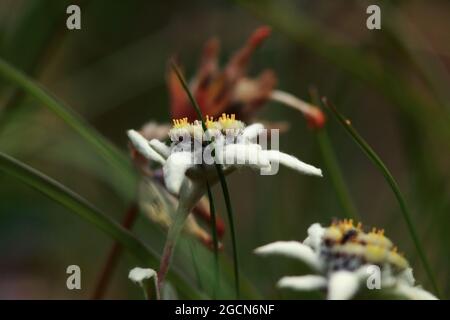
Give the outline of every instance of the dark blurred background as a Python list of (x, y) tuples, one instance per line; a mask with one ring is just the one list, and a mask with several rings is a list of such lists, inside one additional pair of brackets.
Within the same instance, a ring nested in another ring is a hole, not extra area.
[[(126, 129), (139, 127), (149, 120), (170, 122), (165, 75), (168, 58), (176, 54), (190, 77), (195, 71), (203, 43), (213, 35), (221, 39), (221, 61), (225, 61), (247, 38), (256, 27), (266, 24), (273, 28), (272, 35), (253, 57), (249, 74), (254, 75), (266, 68), (274, 69), (278, 77), (280, 88), (309, 101), (309, 87), (314, 86), (345, 114), (386, 163), (398, 181), (410, 208), (423, 246), (445, 297), (449, 297), (449, 229), (450, 90), (448, 70), (450, 63), (450, 4), (446, 1), (378, 1), (382, 9), (382, 31), (366, 29), (366, 8), (372, 1), (146, 1), (142, 0), (112, 1), (0, 0), (0, 57), (30, 76), (76, 111), (103, 135), (127, 153)], [(0, 298), (76, 299), (89, 297), (112, 240), (59, 205), (8, 176), (0, 177)], [(290, 297), (274, 289), (274, 283), (282, 274), (299, 274), (295, 263), (263, 260), (250, 252), (258, 246), (275, 240), (304, 239), (309, 225), (315, 222), (329, 224), (332, 218), (345, 216), (328, 179), (299, 176), (283, 168), (277, 176), (265, 177), (246, 171), (230, 176), (229, 183), (234, 208), (242, 271), (264, 298)], [(115, 219), (120, 219), (133, 196), (133, 188), (116, 181), (108, 166), (79, 135), (39, 103), (2, 79), (0, 83), (0, 150), (42, 171), (80, 194)], [(327, 129), (349, 190), (364, 224), (383, 228), (413, 265), (418, 282), (431, 289), (409, 236), (396, 201), (382, 176), (329, 114)], [(314, 134), (298, 112), (269, 102), (258, 115), (259, 119), (290, 122), (290, 130), (280, 137), (281, 149), (319, 167), (324, 166)], [(136, 263), (125, 254), (111, 284), (107, 298), (140, 298), (140, 291), (127, 278), (128, 272)], [(134, 228), (135, 233), (158, 251), (163, 247), (163, 231), (142, 216)], [(69, 291), (66, 287), (66, 266), (76, 264), (82, 268), (82, 291)], [(82, 30), (66, 30), (66, 6), (73, 3), (81, 5)], [(185, 259), (177, 258), (177, 264), (193, 277), (192, 256)], [(200, 259), (205, 259), (212, 268), (211, 254), (193, 242)], [(215, 192), (220, 213), (226, 213), (219, 188)], [(224, 254), (231, 256), (229, 238), (227, 234)]]

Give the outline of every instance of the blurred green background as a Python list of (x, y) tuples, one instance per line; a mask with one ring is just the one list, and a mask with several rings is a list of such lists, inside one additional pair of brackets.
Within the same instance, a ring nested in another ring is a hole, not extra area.
[[(378, 1), (382, 9), (382, 31), (366, 29), (366, 7), (374, 1), (147, 1), (143, 0), (113, 1), (0, 0), (0, 57), (33, 78), (49, 91), (65, 102), (126, 154), (127, 148), (126, 129), (139, 127), (149, 120), (170, 121), (165, 76), (167, 59), (177, 53), (189, 76), (194, 74), (204, 42), (212, 36), (219, 37), (222, 44), (221, 61), (225, 61), (247, 38), (256, 27), (266, 24), (273, 28), (272, 36), (254, 55), (249, 72), (252, 76), (265, 68), (273, 69), (279, 78), (278, 88), (309, 100), (309, 87), (314, 86), (343, 112), (383, 159), (398, 181), (413, 215), (414, 222), (444, 297), (450, 297), (449, 273), (450, 259), (450, 189), (450, 85), (448, 72), (450, 64), (450, 4), (446, 1)], [(90, 296), (112, 240), (59, 205), (3, 173), (0, 177), (0, 298), (81, 299)], [(330, 223), (332, 217), (345, 217), (325, 170), (324, 180), (296, 175), (283, 167), (277, 176), (263, 177), (245, 170), (228, 178), (235, 214), (241, 271), (263, 298), (290, 298), (298, 296), (276, 290), (274, 284), (281, 275), (302, 273), (298, 265), (289, 261), (266, 261), (252, 254), (253, 248), (276, 240), (305, 239), (308, 225), (315, 222)], [(121, 182), (108, 163), (96, 153), (90, 145), (44, 106), (2, 78), (0, 82), (0, 150), (36, 168), (77, 192), (114, 219), (120, 220), (133, 197), (133, 184)], [(431, 288), (401, 216), (397, 202), (382, 176), (329, 114), (327, 129), (349, 190), (364, 224), (386, 229), (386, 233), (399, 247), (414, 267), (416, 278), (427, 290)], [(280, 137), (280, 149), (319, 167), (324, 167), (314, 132), (308, 128), (300, 113), (269, 102), (258, 115), (259, 119), (290, 122), (290, 130)], [(181, 243), (175, 262), (192, 282), (204, 287), (207, 280), (195, 275), (194, 259), (211, 273), (213, 255), (194, 241)], [(138, 288), (127, 279), (128, 271), (137, 263), (126, 253), (115, 274), (106, 298), (142, 298)], [(158, 252), (162, 251), (164, 231), (142, 216), (134, 226), (134, 233)], [(82, 30), (66, 30), (66, 6), (73, 3), (81, 5)], [(66, 287), (66, 266), (76, 264), (82, 268), (82, 290), (69, 291)], [(217, 208), (224, 218), (226, 213), (219, 188), (215, 190)], [(224, 255), (232, 257), (227, 233)]]

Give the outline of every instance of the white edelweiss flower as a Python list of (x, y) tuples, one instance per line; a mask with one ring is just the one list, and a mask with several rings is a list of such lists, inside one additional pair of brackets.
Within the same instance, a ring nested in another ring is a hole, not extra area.
[[(215, 140), (210, 149), (214, 147), (216, 154), (212, 159), (205, 159), (205, 148), (200, 145), (200, 149), (196, 150), (194, 141), (183, 139), (179, 142), (175, 140), (170, 148), (162, 142), (155, 139), (148, 141), (136, 131), (130, 129), (127, 133), (134, 147), (144, 156), (163, 165), (164, 179), (168, 190), (174, 194), (179, 194), (182, 183), (187, 174), (191, 179), (205, 180), (206, 177), (214, 178), (216, 170), (214, 162), (222, 164), (224, 171), (228, 173), (239, 167), (249, 167), (255, 169), (269, 169), (272, 163), (276, 162), (299, 172), (309, 175), (322, 176), (321, 170), (303, 162), (292, 156), (276, 150), (264, 150), (254, 142), (264, 127), (260, 124), (254, 124), (247, 127), (241, 122), (232, 117), (223, 115), (217, 122), (207, 118), (207, 126), (216, 132), (223, 132), (218, 136), (214, 134)], [(186, 118), (175, 122), (170, 134), (173, 140), (178, 135), (185, 137), (191, 135), (195, 141), (194, 129), (198, 131), (201, 127), (199, 123), (188, 123)], [(232, 141), (226, 136), (231, 132)], [(178, 144), (182, 144), (182, 148), (176, 148)]]
[(384, 236), (384, 231), (374, 229), (370, 232), (364, 232), (360, 224), (354, 226), (351, 220), (343, 220), (325, 228), (316, 222), (308, 230), (308, 236), (302, 243), (297, 241), (279, 241), (265, 245), (254, 250), (256, 254), (264, 256), (275, 255), (290, 257), (301, 261), (311, 268), (316, 274), (312, 275), (282, 277), (276, 285), (280, 288), (286, 288), (299, 291), (326, 290), (328, 300), (345, 300), (353, 298), (356, 294), (364, 288), (376, 290), (377, 286), (372, 286), (372, 280), (378, 280), (379, 286), (378, 288), (404, 299), (417, 299), (421, 300), (436, 299), (435, 296), (415, 284), (411, 269), (406, 259), (401, 256), (388, 238)]
[(321, 170), (303, 162), (292, 156), (276, 150), (264, 150), (256, 141), (259, 135), (264, 128), (261, 124), (255, 124), (245, 127), (244, 123), (231, 116), (224, 114), (217, 120), (207, 117), (205, 123), (207, 131), (203, 133), (203, 128), (200, 122), (189, 123), (187, 119), (175, 120), (172, 129), (168, 132), (173, 144), (169, 147), (159, 140), (149, 141), (134, 130), (128, 130), (128, 136), (135, 149), (146, 158), (160, 163), (163, 167), (164, 182), (168, 191), (180, 197), (175, 218), (169, 230), (159, 272), (159, 287), (163, 283), (164, 277), (168, 269), (176, 240), (183, 227), (187, 216), (198, 201), (206, 192), (206, 184), (213, 185), (218, 179), (216, 164), (221, 164), (225, 175), (241, 167), (247, 167), (264, 171), (269, 171), (274, 163), (284, 165), (301, 173), (318, 176), (322, 176)]

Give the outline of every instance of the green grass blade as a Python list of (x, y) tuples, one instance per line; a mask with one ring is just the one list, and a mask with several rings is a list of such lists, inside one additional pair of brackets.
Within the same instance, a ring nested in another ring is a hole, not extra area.
[[(118, 242), (136, 258), (141, 263), (145, 266), (154, 267), (158, 265), (158, 256), (148, 248), (128, 231), (101, 212), (77, 194), (61, 184), (40, 172), (30, 167), (7, 155), (0, 152), (0, 170), (10, 175), (47, 196), (65, 207), (102, 231)], [(204, 295), (195, 291), (191, 285), (189, 285), (183, 277), (177, 273), (173, 272), (168, 275), (182, 295), (196, 299), (204, 298)]]
[(5, 33), (1, 50), (1, 55), (18, 67), (22, 68), (28, 72), (34, 73), (44, 59), (48, 58), (47, 54), (54, 48), (55, 41), (61, 40), (65, 33), (69, 32), (65, 22), (65, 10), (72, 1), (65, 0), (54, 2), (47, 2), (31, 0), (21, 5), (21, 10), (15, 10), (11, 8), (14, 13), (14, 18), (1, 31)]
[(207, 129), (206, 125), (204, 121), (204, 117), (203, 116), (200, 108), (192, 94), (188, 86), (186, 81), (183, 76), (175, 62), (171, 61), (171, 66), (175, 72), (187, 95), (192, 105), (196, 112), (198, 117), (201, 122), (203, 130), (206, 131)]
[(78, 115), (67, 106), (49, 93), (26, 75), (1, 58), (0, 59), (0, 75), (18, 86), (27, 93), (32, 96), (54, 113), (70, 126), (95, 148), (98, 153), (106, 160), (114, 166), (115, 172), (121, 175), (121, 179), (127, 182), (130, 178), (128, 171), (129, 167), (127, 158), (118, 150), (106, 140)]
[[(53, 59), (53, 56), (63, 42), (65, 36), (69, 31), (63, 22), (65, 17), (60, 14), (67, 6), (69, 1), (65, 0), (57, 3), (47, 3), (40, 1), (29, 1), (13, 25), (10, 32), (6, 32), (4, 47), (2, 47), (0, 55), (25, 72), (32, 76), (37, 76), (41, 74), (47, 63)], [(6, 101), (0, 108), (0, 135), (9, 121), (23, 106), (24, 97), (25, 97), (23, 90), (14, 88)], [(22, 50), (25, 46), (28, 50)]]
[(381, 172), (394, 194), (399, 204), (403, 216), (417, 252), (418, 252), (420, 258), (432, 286), (438, 296), (440, 296), (440, 293), (432, 271), (420, 242), (413, 222), (410, 214), (398, 185), (396, 181), (386, 166), (380, 158), (364, 139), (359, 134), (353, 127), (348, 119), (341, 115), (335, 107), (324, 98), (324, 103), (330, 109), (347, 132), (368, 157)]
[[(225, 177), (221, 165), (216, 163), (215, 165), (219, 177), (222, 190), (226, 204), (229, 222), (230, 226), (231, 236), (233, 251), (233, 256), (235, 277), (236, 295), (239, 300), (240, 295), (239, 274), (239, 267), (237, 249), (237, 244), (236, 240), (231, 201)], [(207, 130), (202, 113), (195, 99), (190, 91), (188, 86), (183, 76), (174, 62), (172, 62), (172, 67), (174, 70), (188, 96), (190, 100), (192, 105), (196, 111), (198, 116), (202, 123), (203, 130), (206, 131)]]

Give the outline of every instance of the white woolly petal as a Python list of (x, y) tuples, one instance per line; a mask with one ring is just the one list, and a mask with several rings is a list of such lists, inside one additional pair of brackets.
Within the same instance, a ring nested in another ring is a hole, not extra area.
[(174, 194), (178, 194), (183, 181), (185, 178), (185, 174), (188, 169), (194, 166), (194, 164), (191, 152), (175, 152), (170, 155), (165, 164), (163, 168), (164, 178), (165, 183), (167, 188), (170, 192)]
[(150, 146), (163, 157), (167, 159), (169, 156), (171, 152), (170, 149), (171, 148), (162, 142), (156, 139), (153, 139), (149, 141)]
[(253, 253), (264, 256), (271, 255), (279, 255), (297, 259), (302, 261), (309, 266), (318, 271), (320, 271), (322, 267), (322, 263), (317, 254), (313, 252), (311, 248), (297, 241), (278, 241), (256, 248)]
[(155, 161), (161, 164), (165, 164), (165, 159), (150, 146), (149, 143), (141, 134), (134, 130), (129, 130), (128, 129), (127, 134), (134, 147), (135, 147), (138, 152), (148, 159), (151, 160)]
[(296, 290), (301, 291), (309, 291), (322, 289), (327, 287), (327, 279), (321, 276), (311, 275), (307, 275), (305, 276), (287, 276), (280, 279), (277, 284), (277, 287), (282, 288), (287, 288)]
[(142, 284), (144, 280), (153, 278), (153, 277), (157, 278), (157, 274), (155, 270), (148, 268), (142, 268), (136, 267), (129, 271), (129, 276), (128, 276), (130, 280), (136, 283)]
[(264, 130), (264, 126), (263, 125), (259, 123), (255, 123), (246, 127), (243, 131), (241, 137), (243, 140), (243, 142), (247, 141), (251, 142), (255, 141), (259, 134), (261, 132)]
[(408, 268), (406, 269), (398, 275), (398, 278), (404, 281), (410, 285), (413, 286), (415, 285), (415, 279), (413, 275), (413, 271), (412, 268)]
[(315, 167), (301, 161), (295, 157), (279, 151), (275, 150), (263, 150), (262, 152), (267, 156), (271, 163), (275, 162), (302, 173), (309, 175), (313, 175), (322, 177), (322, 173), (321, 169)]
[(304, 244), (309, 246), (314, 249), (317, 253), (320, 249), (320, 247), (322, 243), (323, 233), (324, 235), (325, 229), (318, 223), (313, 223), (308, 229), (308, 237), (304, 240)]
[(247, 166), (259, 169), (260, 168), (266, 168), (270, 167), (270, 163), (268, 159), (262, 152), (261, 146), (256, 144), (229, 144), (221, 148), (217, 145), (216, 152), (216, 158), (218, 162), (227, 166), (235, 166), (233, 167)]
[(399, 281), (394, 291), (398, 294), (412, 300), (438, 300), (438, 298), (429, 292), (419, 287), (410, 286), (410, 285), (403, 281)]
[(358, 290), (360, 285), (358, 276), (356, 273), (348, 271), (338, 271), (331, 274), (329, 279), (328, 288), (328, 295), (327, 299), (332, 300), (349, 300), (355, 295)]

